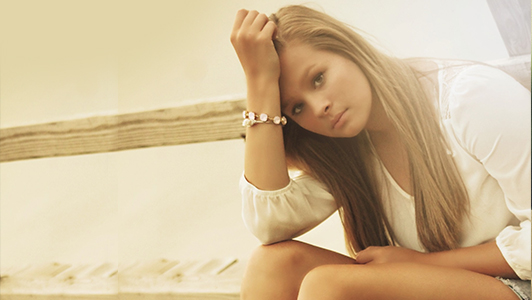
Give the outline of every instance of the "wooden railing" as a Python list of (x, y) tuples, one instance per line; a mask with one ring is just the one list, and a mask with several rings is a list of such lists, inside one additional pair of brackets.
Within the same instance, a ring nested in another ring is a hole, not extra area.
[(153, 147), (174, 145), (241, 138), (245, 131), (241, 125), (242, 111), (245, 106), (244, 100), (202, 103), (180, 107), (120, 115), (92, 117), (88, 118), (50, 123), (0, 129), (0, 162), (5, 162), (28, 159), (108, 152), (148, 147)]

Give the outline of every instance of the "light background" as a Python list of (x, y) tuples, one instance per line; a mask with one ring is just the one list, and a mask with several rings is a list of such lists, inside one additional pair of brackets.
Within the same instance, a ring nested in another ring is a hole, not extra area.
[[(0, 128), (87, 117), (173, 107), (206, 100), (243, 98), (245, 94), (244, 75), (229, 40), (233, 19), (239, 8), (254, 9), (270, 14), (283, 5), (303, 3), (298, 1), (205, 0), (149, 1), (30, 1), (0, 0)], [(119, 261), (124, 262), (161, 258), (178, 259), (228, 257), (246, 258), (258, 244), (241, 222), (238, 181), (243, 169), (243, 141), (228, 141), (13, 162), (0, 164), (0, 266), (57, 261), (69, 263)], [(310, 6), (324, 11), (368, 33), (384, 51), (400, 57), (426, 56), (486, 61), (509, 57), (485, 0), (325, 0), (311, 2)], [(344, 253), (342, 231), (336, 215), (302, 239)]]

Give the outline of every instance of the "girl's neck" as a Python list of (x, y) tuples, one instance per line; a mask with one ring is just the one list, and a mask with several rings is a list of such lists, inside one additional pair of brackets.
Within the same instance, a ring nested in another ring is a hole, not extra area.
[(373, 98), (372, 101), (371, 109), (369, 118), (365, 128), (371, 135), (377, 134), (378, 135), (386, 135), (395, 134), (396, 131), (392, 123), (388, 117), (381, 103), (378, 98)]
[[(413, 60), (409, 63), (412, 68), (418, 72), (419, 76), (419, 81), (429, 98), (438, 97), (439, 91), (438, 68), (438, 64), (431, 60), (427, 59), (420, 59), (416, 60)], [(392, 137), (397, 135), (397, 131), (388, 117), (380, 101), (375, 97), (372, 101), (370, 116), (365, 128), (372, 136), (383, 136)]]

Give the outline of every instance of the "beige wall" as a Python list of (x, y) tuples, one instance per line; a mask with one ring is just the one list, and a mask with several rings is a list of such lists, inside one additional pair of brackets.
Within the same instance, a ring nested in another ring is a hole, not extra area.
[[(2, 43), (0, 78), (2, 82), (0, 110), (0, 126), (5, 127), (75, 118), (88, 115), (135, 111), (174, 106), (187, 101), (207, 98), (228, 97), (245, 94), (244, 77), (228, 39), (234, 16), (239, 8), (255, 8), (267, 13), (274, 12), (278, 7), (299, 1), (274, 0), (270, 1), (221, 0), (87, 1), (49, 0), (45, 1), (3, 0), (0, 15)], [(485, 0), (402, 0), (360, 0), (356, 1), (322, 0), (313, 5), (373, 35), (382, 46), (397, 56), (427, 56), (485, 60), (496, 59), (507, 56), (505, 49)]]
[[(270, 14), (280, 6), (298, 1), (191, 0), (187, 1), (29, 1), (1, 0), (0, 5), (1, 50), (0, 55), (0, 124), (1, 128), (91, 116), (130, 112), (176, 106), (207, 99), (231, 99), (245, 96), (244, 76), (228, 39), (235, 12), (240, 8), (256, 9)], [(172, 259), (199, 257), (246, 257), (257, 243), (241, 223), (238, 182), (243, 166), (243, 141), (219, 142), (69, 157), (32, 160), (0, 164), (0, 201), (1, 265), (56, 261), (68, 262), (132, 260), (166, 257)], [(327, 12), (372, 34), (382, 47), (400, 57), (423, 56), (483, 60), (505, 58), (507, 54), (485, 0), (357, 0), (324, 0), (315, 2)], [(343, 252), (343, 239), (338, 219), (333, 219), (305, 238)]]

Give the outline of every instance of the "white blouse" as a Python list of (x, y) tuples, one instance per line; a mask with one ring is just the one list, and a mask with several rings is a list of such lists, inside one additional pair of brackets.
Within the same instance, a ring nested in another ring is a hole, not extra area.
[[(498, 69), (481, 65), (460, 67), (442, 68), (439, 72), (439, 101), (435, 100), (441, 116), (440, 125), (449, 142), (451, 151), (470, 197), (471, 211), (465, 222), (461, 243), (462, 247), (472, 246), (495, 240), (502, 254), (511, 267), (521, 279), (531, 279), (531, 93), (511, 77)], [(324, 185), (307, 175), (294, 176), (286, 187), (273, 191), (258, 190), (242, 174), (240, 186), (243, 197), (243, 219), (248, 229), (264, 244), (268, 244), (297, 237), (315, 227), (336, 211), (337, 207), (333, 198)], [(420, 251), (424, 251), (418, 239), (415, 220), (414, 198), (402, 190), (382, 165), (385, 176), (381, 181), (386, 197), (383, 197), (385, 212), (389, 220), (400, 246)]]

